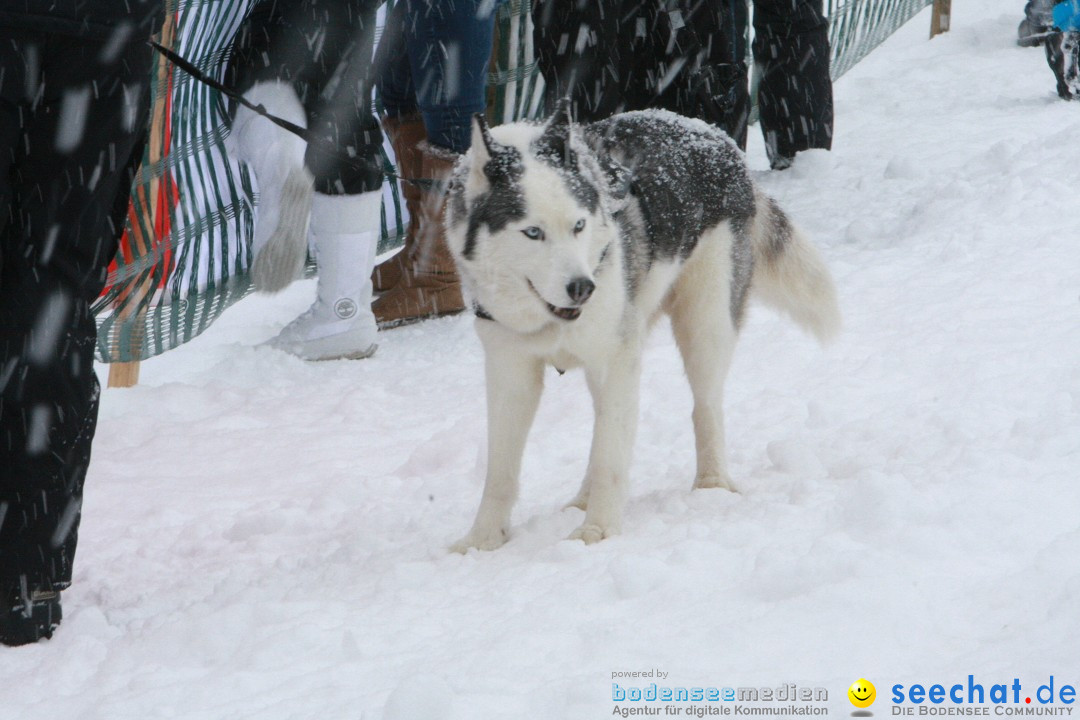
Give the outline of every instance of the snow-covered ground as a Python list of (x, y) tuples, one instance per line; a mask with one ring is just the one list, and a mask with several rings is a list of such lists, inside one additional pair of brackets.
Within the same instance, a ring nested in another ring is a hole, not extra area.
[(447, 549), (471, 524), (483, 478), (485, 430), (481, 351), (468, 316), (387, 332), (373, 359), (312, 364), (257, 346), (309, 305), (315, 285), (301, 282), (277, 297), (246, 299), (195, 342), (143, 364), (140, 386), (104, 392), (73, 587), (64, 595), (65, 623), (52, 641), (0, 653), (0, 718), (303, 718), (384, 720), (597, 719), (612, 716), (612, 672), (661, 669), (672, 686), (825, 686), (832, 716), (848, 715), (847, 686), (862, 676), (878, 685), (877, 716), (889, 715), (888, 688), (895, 683), (1003, 682), (1080, 684), (1080, 104), (1058, 101), (1042, 51), (1014, 45), (1021, 0), (953, 0), (953, 31), (927, 42), (928, 14), (921, 14), (836, 84), (835, 150), (805, 154), (789, 172), (769, 173), (759, 135), (749, 155), (758, 180), (816, 240), (835, 274), (845, 317), (845, 333), (824, 350), (766, 309), (751, 313), (727, 386), (728, 446), (739, 493), (690, 490), (694, 469), (689, 393), (667, 324), (657, 327), (648, 350), (625, 534), (591, 547), (565, 539), (582, 514), (560, 508), (574, 494), (585, 468), (592, 412), (581, 374), (550, 375), (528, 448), (512, 541), (494, 553), (448, 554)]

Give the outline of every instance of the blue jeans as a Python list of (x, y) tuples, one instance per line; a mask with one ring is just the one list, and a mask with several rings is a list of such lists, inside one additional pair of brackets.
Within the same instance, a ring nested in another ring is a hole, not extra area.
[[(459, 153), (468, 150), (471, 137), (471, 116), (486, 109), (485, 88), (487, 69), (492, 50), (494, 26), (494, 7), (501, 3), (481, 0), (397, 0), (388, 15), (379, 50), (380, 60), (376, 62), (381, 69), (378, 88), (385, 111), (391, 117), (421, 114), (431, 144)], [(486, 14), (477, 17), (482, 5)]]

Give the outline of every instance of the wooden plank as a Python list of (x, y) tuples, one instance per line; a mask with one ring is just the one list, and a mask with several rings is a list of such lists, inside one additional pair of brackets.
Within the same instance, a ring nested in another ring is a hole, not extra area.
[(123, 362), (111, 363), (109, 367), (108, 387), (117, 387), (121, 388), (134, 386), (138, 383), (140, 367), (138, 360), (133, 362)]
[(951, 0), (934, 0), (931, 18), (931, 24), (930, 37), (932, 38), (937, 35), (948, 31), (950, 27), (951, 11)]

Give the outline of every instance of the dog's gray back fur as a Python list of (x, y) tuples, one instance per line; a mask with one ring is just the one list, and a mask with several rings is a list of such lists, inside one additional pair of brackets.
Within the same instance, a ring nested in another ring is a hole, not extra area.
[(731, 311), (736, 319), (740, 318), (752, 275), (753, 256), (745, 226), (755, 213), (754, 188), (738, 148), (724, 133), (705, 123), (662, 111), (640, 111), (620, 114), (606, 120), (584, 126), (583, 137), (603, 164), (612, 161), (629, 171), (628, 207), (614, 216), (622, 227), (628, 283), (631, 292), (655, 261), (686, 261), (704, 232), (729, 219), (733, 230), (732, 263), (733, 267)]
[(746, 219), (754, 214), (754, 194), (751, 182), (737, 149), (725, 135), (702, 122), (691, 121), (668, 112), (651, 111), (625, 113), (584, 127), (585, 141), (602, 157), (610, 157), (631, 172), (630, 194), (640, 205), (649, 254), (658, 259), (687, 258), (703, 232), (726, 219)]

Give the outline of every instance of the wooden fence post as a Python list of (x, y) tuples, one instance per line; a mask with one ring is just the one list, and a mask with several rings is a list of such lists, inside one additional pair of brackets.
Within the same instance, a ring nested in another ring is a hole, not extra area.
[(951, 4), (951, 0), (933, 0), (930, 36), (932, 38), (937, 35), (948, 31), (950, 27)]

